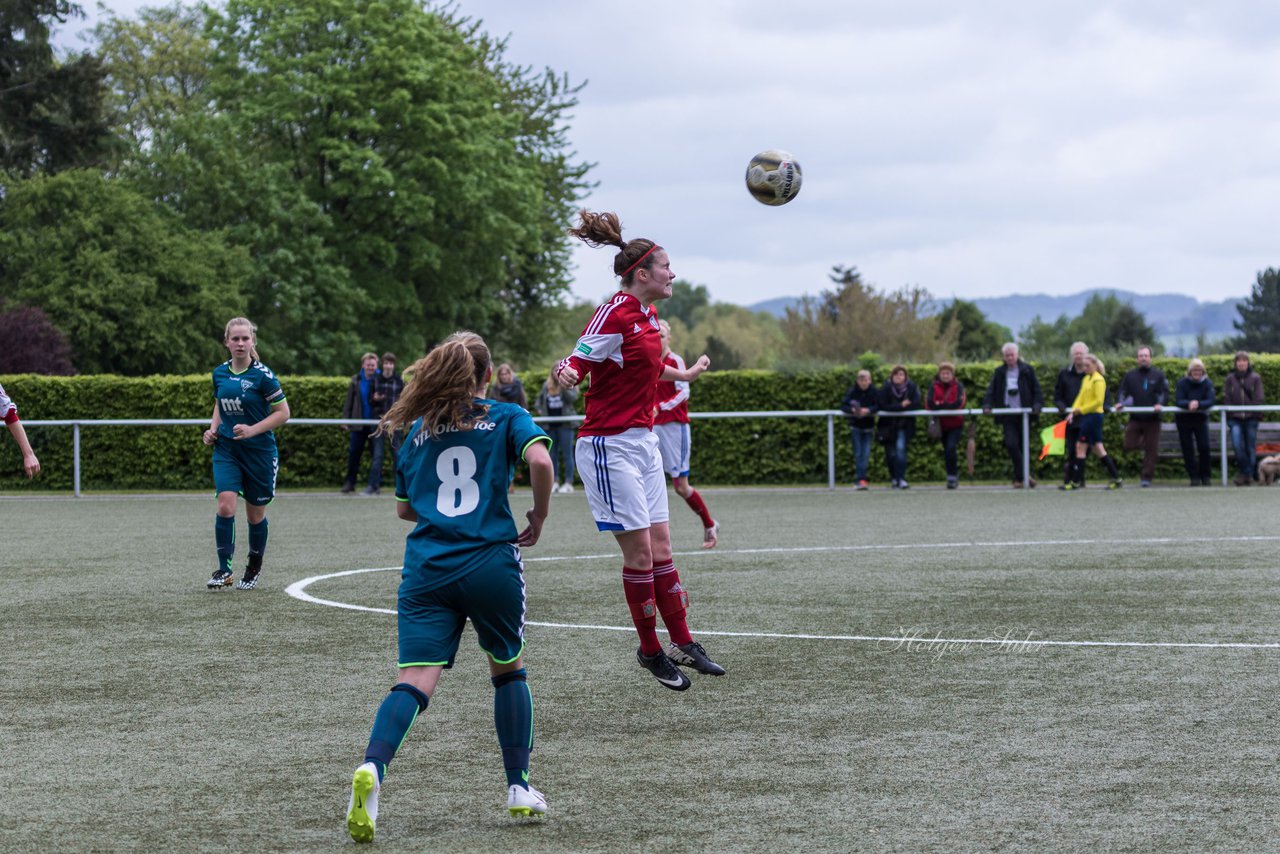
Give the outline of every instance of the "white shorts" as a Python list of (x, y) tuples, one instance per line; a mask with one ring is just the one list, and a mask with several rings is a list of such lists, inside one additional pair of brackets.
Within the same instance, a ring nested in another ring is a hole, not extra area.
[(672, 478), (687, 477), (690, 471), (691, 433), (689, 423), (670, 422), (653, 426), (653, 432), (658, 438), (663, 470)]
[(589, 507), (600, 531), (620, 532), (646, 529), (653, 524), (669, 521), (666, 483), (661, 464), (657, 437), (647, 428), (632, 428), (620, 434), (607, 436), (582, 436), (576, 441), (575, 456), (579, 476), (583, 482)]

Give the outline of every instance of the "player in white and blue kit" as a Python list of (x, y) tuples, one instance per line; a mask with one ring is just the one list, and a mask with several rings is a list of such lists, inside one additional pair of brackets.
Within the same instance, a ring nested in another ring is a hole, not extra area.
[[(388, 434), (410, 425), (396, 464), (397, 514), (416, 525), (407, 538), (398, 602), (399, 679), (378, 708), (363, 761), (354, 774), (347, 816), (348, 832), (356, 842), (372, 842), (376, 827), (380, 786), (388, 766), (418, 715), (426, 709), (443, 670), (452, 667), (465, 624), (469, 618), (488, 661), (494, 690), (494, 719), (506, 774), (508, 810), (511, 816), (541, 817), (547, 809), (543, 795), (529, 785), (529, 758), (533, 741), (532, 699), (523, 665), (525, 590), (520, 547), (537, 543), (549, 506), (553, 475), (548, 438), (522, 406), (483, 399), (492, 371), (488, 348), (478, 335), (458, 331), (405, 372), (413, 375), (399, 400), (383, 418), (380, 429)], [(508, 503), (508, 489), (517, 459), (528, 462), (534, 497), (526, 528), (519, 534)]]
[(205, 445), (213, 445), (213, 472), (218, 504), (215, 520), (215, 541), (219, 563), (206, 585), (212, 590), (231, 585), (235, 535), (235, 516), (239, 495), (245, 499), (249, 536), (248, 563), (237, 587), (245, 591), (256, 587), (268, 536), (266, 507), (274, 498), (279, 456), (273, 432), (291, 417), (283, 390), (273, 372), (259, 361), (256, 349), (256, 326), (242, 316), (228, 321), (223, 338), (232, 358), (215, 368), (212, 376), (215, 401), (210, 427), (202, 434)]

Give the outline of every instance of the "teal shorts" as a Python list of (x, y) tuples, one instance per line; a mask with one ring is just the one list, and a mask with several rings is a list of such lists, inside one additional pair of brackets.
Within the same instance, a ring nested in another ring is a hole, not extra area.
[(516, 660), (522, 654), (526, 598), (522, 563), (514, 546), (493, 549), (490, 558), (479, 567), (456, 581), (421, 593), (405, 593), (409, 580), (402, 584), (398, 602), (398, 661), (400, 667), (421, 666), (452, 667), (466, 621), (470, 619), (478, 637), (479, 646), (494, 663), (505, 664)]
[(213, 458), (213, 473), (216, 493), (234, 492), (244, 497), (248, 504), (260, 506), (269, 504), (274, 498), (278, 466), (278, 453), (274, 444), (269, 448), (246, 447), (236, 444), (234, 440), (219, 436), (214, 447)]

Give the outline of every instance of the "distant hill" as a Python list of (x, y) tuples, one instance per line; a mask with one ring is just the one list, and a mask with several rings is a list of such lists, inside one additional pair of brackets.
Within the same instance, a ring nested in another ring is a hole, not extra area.
[[(1132, 303), (1151, 324), (1167, 347), (1180, 349), (1202, 332), (1212, 340), (1236, 334), (1232, 321), (1238, 318), (1237, 306), (1244, 298), (1227, 299), (1220, 302), (1201, 302), (1192, 297), (1179, 294), (1140, 294), (1122, 290), (1093, 289), (1067, 296), (1031, 295), (1017, 294), (1001, 297), (972, 299), (989, 320), (1005, 326), (1017, 334), (1037, 316), (1049, 323), (1064, 314), (1070, 317), (1078, 316), (1089, 298), (1096, 294), (1115, 294), (1123, 301)], [(781, 297), (750, 305), (750, 309), (784, 317), (787, 309), (800, 303), (800, 297)]]

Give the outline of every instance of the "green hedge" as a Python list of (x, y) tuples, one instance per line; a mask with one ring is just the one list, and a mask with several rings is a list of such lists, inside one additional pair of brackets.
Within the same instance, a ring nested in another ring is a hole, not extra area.
[[(702, 484), (824, 484), (827, 478), (826, 420), (822, 418), (693, 419), (693, 481)], [(208, 418), (213, 407), (208, 376), (125, 378), (113, 376), (54, 377), (21, 375), (0, 377), (25, 421), (122, 418)], [(200, 441), (201, 427), (94, 427), (81, 429), (82, 487), (88, 490), (131, 489), (212, 489), (211, 450)], [(854, 379), (856, 367), (793, 375), (762, 371), (710, 372), (699, 379), (692, 387), (691, 409), (695, 412), (835, 409)], [(280, 488), (338, 488), (345, 473), (347, 435), (335, 427), (287, 425), (276, 433), (281, 453)], [(73, 484), (71, 427), (29, 427), (26, 431), (42, 464), (42, 475), (30, 484), (23, 478), (17, 446), (6, 436), (0, 438), (0, 490), (69, 490)], [(339, 417), (349, 378), (282, 377), (293, 417)], [(1001, 481), (1011, 477), (1000, 429), (991, 418), (977, 418), (975, 480)], [(944, 475), (940, 444), (927, 440), (922, 424), (909, 450), (909, 481), (941, 481)], [(1128, 477), (1136, 476), (1141, 455), (1120, 450), (1125, 417), (1107, 417), (1103, 436)], [(997, 363), (959, 365), (957, 374), (976, 408)], [(1263, 377), (1268, 403), (1280, 403), (1280, 356), (1257, 356), (1254, 365)], [(854, 469), (847, 425), (838, 419), (836, 426), (837, 481), (849, 483)], [(1220, 394), (1232, 357), (1212, 356), (1204, 361)], [(1171, 388), (1185, 372), (1186, 360), (1164, 358), (1154, 361), (1169, 376)], [(1037, 365), (1037, 372), (1048, 403), (1060, 365)], [(933, 365), (911, 365), (908, 372), (924, 393), (936, 370)], [(1033, 473), (1050, 481), (1059, 477), (1061, 458), (1033, 464)], [(872, 477), (880, 482), (887, 478), (881, 449), (873, 452)], [(526, 373), (523, 377), (531, 402), (546, 374)], [(1182, 478), (1180, 460), (1162, 463), (1157, 476)], [(1135, 362), (1128, 360), (1108, 368), (1109, 383), (1115, 383)], [(1051, 408), (1033, 428), (1033, 451), (1038, 448), (1038, 429), (1058, 420)], [(874, 372), (877, 385), (885, 381), (889, 365)], [(384, 483), (391, 478), (388, 454)]]

